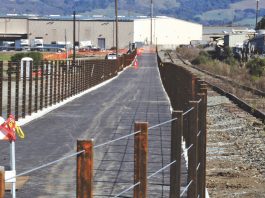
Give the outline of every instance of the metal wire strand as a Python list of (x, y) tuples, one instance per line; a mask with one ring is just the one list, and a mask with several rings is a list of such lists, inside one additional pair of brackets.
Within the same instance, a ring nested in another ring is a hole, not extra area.
[(141, 183), (139, 182), (137, 182), (137, 183), (131, 186), (123, 191), (116, 195), (115, 196), (115, 197), (113, 198), (118, 197), (123, 194), (127, 192), (135, 187)]
[(64, 160), (75, 156), (80, 154), (86, 151), (84, 150), (77, 152), (61, 158), (43, 165), (39, 166), (27, 171), (21, 173), (16, 175), (16, 176), (10, 178), (5, 180), (6, 181), (16, 178), (20, 176), (22, 176), (35, 171), (49, 166)]
[(176, 160), (173, 161), (167, 165), (162, 168), (158, 170), (154, 173), (147, 177), (147, 179), (149, 179), (162, 171), (169, 167), (173, 164), (176, 163)]
[[(153, 173), (146, 178), (149, 179), (162, 171), (169, 167), (173, 164), (176, 163), (176, 160), (173, 161), (162, 168)], [(117, 197), (118, 197), (123, 194), (127, 192), (135, 187), (141, 183), (139, 182), (137, 182), (137, 183), (131, 186), (123, 191), (116, 195), (114, 196)], [(187, 186), (184, 190), (180, 196), (183, 196), (184, 194), (187, 190), (193, 181), (193, 179)], [(183, 156), (185, 152), (185, 151), (189, 151), (192, 148), (193, 144), (191, 144), (181, 155)]]
[(194, 107), (191, 108), (185, 112), (183, 113), (183, 117), (184, 116), (194, 109)]
[(148, 128), (150, 130), (163, 125), (174, 121), (178, 119), (176, 118), (174, 118), (172, 119), (159, 124), (152, 126)]
[(200, 167), (201, 163), (200, 162), (197, 166), (196, 170), (198, 171)]
[[(94, 146), (94, 148), (103, 147), (101, 146), (107, 145), (116, 141), (127, 138), (128, 137), (132, 136), (141, 132), (142, 131), (136, 131), (138, 132), (131, 133), (127, 135), (121, 137), (113, 140), (111, 140), (107, 142)], [(148, 130), (150, 130), (163, 125), (171, 122), (177, 120), (177, 118), (173, 118), (173, 119), (166, 121), (162, 123), (160, 123), (156, 125), (149, 127)]]
[(193, 144), (192, 144), (186, 149), (185, 150), (183, 153), (184, 156), (184, 153), (189, 151), (193, 146)]
[[(6, 180), (4, 181), (7, 181), (17, 177), (22, 176), (24, 175), (35, 171), (46, 167), (61, 161), (77, 155), (82, 153), (86, 151), (83, 150), (78, 152), (77, 152), (68, 156), (66, 156), (52, 162), (45, 164), (44, 164), (40, 166), (24, 172), (20, 173), (13, 177)], [(121, 137), (104, 143), (94, 146), (94, 148), (97, 148), (111, 143), (117, 141), (131, 136), (137, 134), (141, 132), (142, 131), (138, 131), (133, 133), (132, 133)], [(174, 119), (169, 120), (165, 122), (158, 124), (148, 128), (149, 130), (165, 124), (173, 121), (177, 119), (178, 118), (174, 118)]]
[(184, 190), (182, 192), (180, 195), (181, 198), (188, 189), (191, 184), (192, 184), (193, 180), (191, 180)]
[[(176, 161), (175, 159), (174, 161), (160, 169), (154, 173), (148, 176), (147, 179), (149, 179), (160, 172), (164, 170), (173, 164), (177, 162)], [(117, 197), (118, 197), (126, 192), (127, 192), (135, 187), (141, 183), (139, 182), (137, 182), (137, 183), (131, 186), (123, 191), (116, 195), (114, 196)]]
[(128, 137), (132, 136), (141, 132), (142, 131), (136, 131), (138, 132), (131, 133), (129, 134), (116, 139), (108, 141), (104, 143), (94, 146), (94, 148), (102, 147), (103, 146), (114, 142), (119, 140), (124, 139)]

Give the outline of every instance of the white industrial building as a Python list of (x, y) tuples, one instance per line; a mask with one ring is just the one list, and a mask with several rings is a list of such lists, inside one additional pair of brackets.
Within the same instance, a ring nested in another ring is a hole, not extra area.
[[(202, 25), (174, 18), (166, 17), (156, 17), (152, 18), (152, 43), (161, 46), (165, 48), (174, 48), (180, 45), (188, 45), (193, 40), (202, 40)], [(146, 44), (150, 44), (151, 40), (151, 18), (144, 18), (140, 19), (134, 19), (134, 42), (141, 42)]]
[[(27, 39), (42, 38), (45, 44), (60, 42), (67, 40), (72, 43), (73, 31), (73, 23), (71, 18), (60, 17), (55, 18), (51, 17), (10, 17), (0, 17), (0, 45), (5, 41), (10, 40), (14, 41), (18, 39)], [(152, 44), (157, 44), (166, 48), (174, 48), (179, 45), (187, 45), (193, 40), (202, 40), (202, 25), (186, 21), (168, 17), (154, 17), (152, 20)], [(103, 17), (101, 18), (95, 18), (79, 17), (76, 22), (76, 40), (80, 42), (85, 41), (91, 41), (94, 45), (104, 49), (109, 49), (115, 45), (115, 20)], [(140, 17), (133, 19), (119, 18), (119, 47), (122, 48), (128, 47), (130, 42), (135, 42), (145, 44), (150, 44), (151, 38), (151, 22), (150, 18), (144, 17)]]

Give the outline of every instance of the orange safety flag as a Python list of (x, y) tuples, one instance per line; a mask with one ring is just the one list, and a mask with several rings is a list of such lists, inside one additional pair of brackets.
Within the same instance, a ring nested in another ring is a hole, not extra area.
[(13, 141), (15, 141), (16, 137), (15, 138), (15, 133), (14, 133), (6, 128), (4, 126), (0, 125), (0, 140)]
[(7, 140), (11, 142), (14, 141), (16, 141), (16, 133), (17, 133), (19, 137), (23, 139), (25, 137), (24, 133), (18, 125), (16, 124), (15, 119), (13, 115), (10, 115), (6, 121), (1, 117), (0, 118), (0, 140)]

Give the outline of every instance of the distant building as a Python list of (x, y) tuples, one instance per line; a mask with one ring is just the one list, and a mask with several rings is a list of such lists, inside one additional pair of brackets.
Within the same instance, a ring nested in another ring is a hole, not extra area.
[(244, 40), (245, 41), (249, 39), (249, 36), (246, 34), (228, 34), (224, 36), (224, 46), (227, 46), (232, 48), (241, 46), (243, 47)]
[[(50, 18), (30, 18), (9, 17), (5, 18), (1, 17), (0, 20), (0, 46), (2, 41), (14, 41), (18, 39), (26, 39), (32, 40), (36, 38), (43, 38), (44, 43), (47, 44), (62, 42), (69, 42), (73, 43), (73, 22), (71, 18), (66, 19)], [(114, 46), (116, 42), (115, 31), (115, 21), (108, 19), (76, 19), (76, 41), (80, 42), (85, 41), (90, 41), (94, 46), (99, 47), (103, 49), (108, 49)], [(119, 20), (119, 46), (123, 48), (129, 45), (129, 42), (133, 42), (133, 34), (128, 34), (133, 31), (133, 20), (125, 20), (121, 19), (123, 20)]]
[(214, 46), (216, 45), (220, 47), (228, 46), (229, 47), (233, 48), (233, 50), (243, 50), (244, 46), (248, 41), (248, 40), (252, 38), (256, 35), (256, 31), (254, 29), (250, 29), (246, 27), (234, 26), (204, 26), (203, 29), (203, 39), (204, 41), (208, 41), (210, 45)]
[[(152, 19), (152, 43), (163, 46), (166, 48), (174, 48), (179, 45), (189, 45), (192, 40), (202, 40), (202, 25), (182, 20), (174, 18), (166, 17), (156, 17)], [(134, 42), (150, 43), (151, 39), (151, 22), (150, 18), (144, 18), (140, 19), (134, 19)]]
[[(63, 42), (72, 43), (73, 39), (73, 22), (71, 17), (63, 17), (55, 15), (46, 17), (28, 16), (14, 16), (0, 17), (0, 46), (2, 41), (14, 41), (20, 39), (26, 39), (33, 40), (36, 38), (42, 38), (44, 43), (47, 44)], [(152, 29), (152, 38), (153, 44), (162, 45), (166, 47), (173, 48), (179, 45), (188, 45), (193, 40), (202, 40), (202, 25), (168, 17), (154, 17), (152, 20), (153, 24)], [(108, 49), (115, 46), (116, 42), (115, 31), (115, 20), (104, 18), (104, 16), (95, 16), (89, 18), (81, 17), (77, 17), (76, 22), (76, 41), (81, 42), (86, 41), (90, 41), (93, 45), (102, 49)], [(151, 18), (141, 17), (134, 19), (127, 19), (123, 17), (119, 17), (119, 30), (118, 35), (120, 48), (128, 47), (129, 43), (135, 42), (145, 44), (150, 44), (151, 38)]]

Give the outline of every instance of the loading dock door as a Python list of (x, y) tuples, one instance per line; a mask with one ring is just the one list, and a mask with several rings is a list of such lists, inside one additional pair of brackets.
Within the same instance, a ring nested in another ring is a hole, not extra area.
[(98, 47), (101, 49), (105, 49), (105, 38), (98, 38)]

